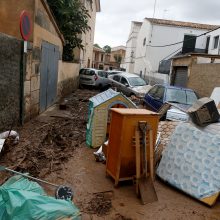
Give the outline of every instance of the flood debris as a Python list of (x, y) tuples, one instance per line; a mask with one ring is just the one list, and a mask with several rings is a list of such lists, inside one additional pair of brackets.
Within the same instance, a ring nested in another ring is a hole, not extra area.
[[(5, 151), (5, 147), (6, 149), (9, 143), (10, 144), (14, 145), (18, 144), (19, 140), (19, 134), (15, 131), (11, 130), (9, 131), (5, 131), (7, 132), (0, 133), (0, 154), (1, 152), (1, 151)], [(4, 146), (5, 144), (6, 146), (6, 147)]]
[(113, 192), (111, 191), (108, 191), (104, 192), (94, 193), (92, 197), (87, 203), (86, 207), (83, 209), (85, 213), (90, 214), (94, 214), (98, 216), (104, 216), (109, 214), (112, 208), (112, 202)]
[(220, 183), (220, 172), (218, 167), (220, 166), (220, 159), (219, 155), (220, 149), (219, 142), (220, 144), (220, 136), (208, 132), (204, 132), (199, 129), (190, 123), (180, 123), (176, 128), (172, 136), (171, 140), (163, 153), (162, 159), (157, 170), (157, 175), (164, 180), (176, 188), (181, 190), (191, 196), (210, 206), (214, 205), (219, 195)]
[(51, 197), (47, 196), (42, 187), (37, 183), (29, 180), (19, 175), (12, 177), (5, 183), (0, 187), (0, 219), (58, 219), (69, 218), (77, 220), (80, 214), (78, 208), (70, 201), (58, 199)]
[[(7, 148), (3, 156), (0, 157), (0, 164), (4, 166), (9, 167), (17, 171), (26, 172), (35, 177), (45, 178), (48, 174), (55, 173), (59, 176), (59, 172), (63, 170), (65, 165), (74, 154), (75, 149), (81, 147), (85, 141), (86, 125), (88, 114), (88, 103), (79, 101), (80, 97), (84, 96), (84, 99), (88, 99), (98, 92), (96, 91), (85, 91), (79, 90), (66, 98), (67, 102), (68, 112), (72, 117), (65, 118), (59, 117), (50, 117), (52, 112), (45, 113), (35, 119), (34, 119), (18, 130), (20, 138), (18, 145), (14, 148), (13, 142), (8, 142)], [(1, 183), (6, 179), (5, 174), (0, 174)], [(65, 116), (67, 111), (59, 111), (64, 113)]]

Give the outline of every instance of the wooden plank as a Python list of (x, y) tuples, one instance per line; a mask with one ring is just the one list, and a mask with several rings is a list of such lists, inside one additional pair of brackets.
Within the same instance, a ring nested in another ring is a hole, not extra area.
[(153, 181), (155, 180), (155, 176), (154, 161), (154, 153), (153, 138), (153, 131), (151, 128), (149, 131), (149, 154), (150, 152), (149, 159), (150, 157), (149, 166), (150, 176)]
[(135, 142), (136, 146), (135, 150), (136, 160), (136, 192), (139, 197), (139, 181), (141, 173), (140, 168), (141, 170), (141, 166), (140, 155), (141, 157), (140, 148), (140, 133), (137, 129), (136, 127), (135, 134)]

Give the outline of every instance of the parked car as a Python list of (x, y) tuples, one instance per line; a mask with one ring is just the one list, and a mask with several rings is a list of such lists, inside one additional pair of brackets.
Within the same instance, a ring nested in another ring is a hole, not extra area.
[(175, 103), (175, 106), (186, 111), (198, 98), (197, 94), (192, 90), (187, 88), (183, 88), (179, 87), (171, 86), (157, 84), (151, 88), (145, 96), (144, 100), (144, 104), (149, 108), (152, 110), (157, 112), (162, 106), (165, 102)]
[(111, 70), (107, 71), (108, 76), (115, 75), (115, 74), (124, 73), (122, 71), (116, 70)]
[(79, 73), (79, 82), (80, 86), (84, 85), (88, 85), (100, 88), (101, 89), (102, 89), (109, 86), (110, 82), (108, 79), (108, 73), (102, 70), (98, 70), (90, 68), (82, 68)]
[(123, 93), (127, 96), (131, 96), (134, 95), (139, 98), (143, 98), (146, 93), (150, 88), (151, 86), (148, 85), (147, 86), (145, 81), (137, 75), (129, 73), (123, 72), (120, 73), (112, 75), (109, 76), (109, 80), (111, 81), (111, 86), (117, 88), (117, 91), (119, 91)]

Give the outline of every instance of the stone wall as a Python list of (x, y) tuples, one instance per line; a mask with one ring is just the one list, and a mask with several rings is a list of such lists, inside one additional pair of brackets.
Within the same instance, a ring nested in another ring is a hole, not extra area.
[(193, 64), (191, 69), (189, 78), (188, 85), (187, 87), (193, 89), (198, 93), (200, 97), (210, 97), (211, 94), (214, 88), (215, 87), (219, 87), (220, 85), (220, 64)]
[(0, 131), (10, 129), (11, 125), (14, 124), (14, 126), (19, 123), (20, 119), (20, 72), (21, 50), (21, 41), (16, 39), (0, 33)]

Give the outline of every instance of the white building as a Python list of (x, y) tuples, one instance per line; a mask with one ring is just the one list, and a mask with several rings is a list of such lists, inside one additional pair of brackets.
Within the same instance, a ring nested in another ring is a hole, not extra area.
[(134, 73), (134, 59), (136, 55), (136, 50), (137, 40), (138, 34), (141, 28), (142, 24), (142, 22), (140, 22), (132, 21), (131, 24), (131, 31), (130, 31), (128, 39), (126, 43), (126, 51), (124, 64), (123, 68), (125, 68), (127, 72)]
[(90, 28), (91, 29), (87, 31), (81, 35), (82, 43), (82, 44), (84, 47), (83, 49), (75, 48), (74, 50), (75, 60), (80, 63), (80, 66), (81, 68), (86, 67), (92, 67), (93, 55), (94, 33), (95, 34), (96, 14), (96, 13), (101, 11), (101, 9), (100, 0), (81, 0), (81, 1), (85, 7), (87, 9), (90, 16), (88, 19), (88, 25)]
[[(184, 49), (186, 53), (189, 48), (191, 52), (205, 52), (206, 46), (206, 35), (197, 38), (196, 36), (201, 35), (205, 33), (210, 30), (214, 29), (218, 26), (204, 24), (176, 21), (167, 20), (159, 19), (145, 18), (137, 35), (136, 46), (135, 50), (134, 63), (134, 70), (133, 72), (138, 74), (147, 80), (149, 80), (151, 84), (158, 83), (168, 82), (169, 78), (167, 74), (160, 74), (158, 71), (160, 61), (170, 58)], [(186, 41), (183, 43), (177, 44), (170, 46), (166, 46), (177, 42), (181, 42)], [(127, 48), (128, 55), (131, 49), (129, 44)], [(127, 66), (131, 66), (132, 62), (130, 61)], [(161, 47), (154, 47), (159, 46)], [(130, 34), (129, 37), (130, 40)]]
[(208, 53), (214, 55), (220, 55), (220, 42), (219, 44), (220, 36), (220, 29), (216, 29), (218, 30), (215, 30), (207, 34), (207, 46), (206, 46), (208, 50)]

